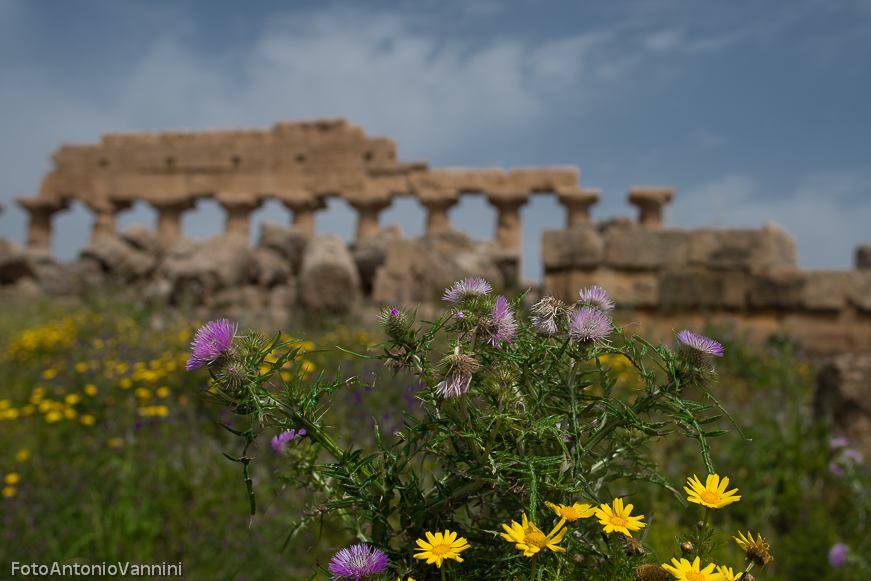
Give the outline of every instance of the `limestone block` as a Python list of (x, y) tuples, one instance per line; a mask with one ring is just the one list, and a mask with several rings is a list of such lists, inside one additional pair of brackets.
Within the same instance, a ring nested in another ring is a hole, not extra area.
[(782, 320), (782, 328), (781, 332), (798, 338), (804, 351), (818, 355), (840, 353), (847, 351), (854, 347), (855, 339), (851, 325), (843, 318), (835, 314), (818, 311), (814, 312), (805, 312), (799, 311), (784, 313)]
[(593, 271), (570, 270), (546, 275), (543, 290), (545, 294), (554, 294), (569, 303), (579, 300), (579, 290), (595, 285), (604, 289), (615, 303), (617, 308), (639, 308), (656, 307), (659, 302), (659, 287), (656, 273), (615, 271), (610, 269), (597, 269)]
[(859, 246), (856, 250), (856, 269), (871, 269), (871, 242)]
[(637, 270), (651, 270), (665, 267), (672, 268), (681, 268), (687, 264), (690, 250), (691, 232), (677, 229), (661, 230), (643, 228), (625, 229), (611, 229), (605, 236), (605, 264), (611, 268)]
[(306, 246), (298, 279), (299, 302), (302, 306), (313, 310), (344, 311), (354, 307), (361, 293), (361, 283), (359, 273), (348, 248), (340, 238), (334, 235), (322, 235), (314, 238)]
[(182, 239), (169, 250), (159, 266), (164, 277), (170, 280), (173, 288), (172, 297), (174, 302), (185, 300), (186, 295), (196, 302), (203, 301), (216, 292), (224, 288), (239, 286), (248, 282), (251, 274), (250, 270), (254, 262), (252, 250), (248, 246), (247, 239), (237, 234), (223, 234), (211, 238), (203, 242)]
[(505, 283), (498, 265), (494, 263), (491, 255), (462, 233), (450, 231), (429, 234), (414, 240), (397, 241), (390, 244), (384, 264), (377, 270), (373, 285), (372, 301), (378, 304), (402, 303), (406, 304), (427, 301), (439, 302), (445, 289), (456, 281), (469, 276), (477, 276), (489, 281), (496, 288), (503, 287)]
[(121, 234), (121, 238), (126, 242), (135, 248), (156, 257), (160, 255), (162, 251), (162, 245), (157, 231), (146, 227), (140, 224), (133, 224), (126, 229)]
[(304, 250), (309, 239), (309, 235), (299, 228), (289, 227), (269, 222), (265, 222), (262, 226), (260, 239), (258, 243), (258, 248), (265, 248), (277, 251), (289, 262), (293, 273), (298, 273), (300, 269)]
[(371, 294), (376, 271), (385, 261), (389, 245), (395, 241), (401, 241), (404, 237), (401, 227), (397, 224), (392, 224), (375, 233), (356, 241), (352, 246), (352, 254), (360, 275), (364, 293)]
[(12, 256), (21, 252), (21, 247), (11, 239), (1, 236), (0, 237), (0, 261), (8, 257)]
[(81, 252), (81, 257), (91, 258), (99, 262), (103, 269), (113, 276), (118, 277), (125, 281), (130, 281), (148, 276), (157, 266), (157, 256), (153, 254), (140, 250), (115, 235), (107, 235), (99, 238), (89, 243)]
[(284, 309), (294, 307), (297, 303), (297, 289), (296, 280), (292, 278), (287, 283), (277, 285), (270, 289), (266, 304), (270, 307)]
[(801, 307), (803, 300), (806, 281), (804, 274), (800, 272), (779, 270), (772, 272), (750, 273), (749, 278), (749, 302), (751, 307), (758, 308), (793, 309)]
[(664, 310), (694, 308), (719, 308), (738, 309), (744, 307), (746, 299), (746, 278), (744, 273), (735, 271), (719, 272), (681, 270), (683, 271), (661, 271), (658, 276), (660, 308)]
[(814, 399), (814, 411), (817, 418), (832, 417), (834, 434), (848, 437), (866, 458), (871, 458), (871, 352), (842, 354), (833, 357), (821, 367), (817, 375)]
[(254, 285), (245, 285), (236, 287), (226, 288), (217, 292), (212, 296), (206, 298), (205, 303), (208, 307), (221, 310), (230, 308), (259, 309), (263, 308), (267, 303), (269, 294), (266, 290)]
[(773, 223), (768, 223), (761, 229), (748, 229), (696, 230), (691, 232), (689, 258), (691, 264), (714, 269), (728, 269), (761, 270), (797, 267), (795, 242), (789, 233)]
[(802, 293), (802, 306), (809, 310), (832, 310), (839, 311), (846, 306), (849, 282), (849, 277), (847, 271), (804, 271), (805, 283)]
[(850, 302), (862, 311), (871, 312), (871, 270), (856, 270), (848, 273), (848, 294)]
[(284, 284), (291, 275), (291, 268), (290, 264), (283, 255), (274, 250), (267, 248), (257, 248), (254, 250), (255, 278), (259, 286), (266, 288), (271, 288), (277, 285)]
[(547, 230), (542, 233), (542, 260), (545, 270), (555, 270), (571, 268), (589, 268), (598, 266), (601, 262), (604, 245), (602, 238), (591, 224), (580, 223), (562, 230)]

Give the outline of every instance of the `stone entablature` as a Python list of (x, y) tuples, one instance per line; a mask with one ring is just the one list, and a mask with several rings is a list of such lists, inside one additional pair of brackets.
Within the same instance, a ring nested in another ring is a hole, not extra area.
[(482, 193), (497, 210), (497, 242), (519, 255), (521, 225), (519, 209), (534, 192), (555, 192), (569, 209), (571, 222), (585, 221), (588, 207), (599, 195), (580, 190), (578, 168), (570, 167), (501, 169), (497, 168), (430, 169), (425, 162), (397, 162), (394, 140), (367, 137), (361, 128), (349, 125), (343, 120), (322, 120), (310, 122), (278, 123), (271, 130), (251, 131), (169, 132), (149, 134), (107, 134), (98, 145), (63, 145), (51, 156), (56, 167), (44, 177), (36, 197), (16, 199), (31, 215), (27, 244), (32, 247), (51, 248), (51, 214), (66, 208), (70, 200), (82, 200), (96, 215), (91, 240), (116, 233), (116, 214), (138, 200), (149, 203), (158, 210), (158, 233), (167, 246), (181, 237), (181, 214), (194, 206), (196, 198), (213, 198), (227, 210), (226, 233), (249, 234), (249, 214), (269, 198), (279, 199), (292, 213), (293, 225), (313, 236), (314, 212), (326, 207), (324, 199), (333, 195), (345, 199), (358, 213), (357, 240), (379, 231), (378, 214), (390, 205), (394, 196), (416, 196), (427, 211), (427, 234), (451, 229), (447, 210), (458, 202), (460, 193)]

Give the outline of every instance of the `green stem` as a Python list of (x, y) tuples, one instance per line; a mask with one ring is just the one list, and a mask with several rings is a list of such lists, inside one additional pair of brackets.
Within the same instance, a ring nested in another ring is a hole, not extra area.
[(612, 431), (625, 423), (621, 418), (612, 420), (602, 427), (600, 431), (594, 435), (591, 435), (587, 440), (583, 442), (582, 447), (583, 449), (587, 450), (591, 449), (603, 439)]
[(531, 578), (530, 576), (531, 581), (536, 581), (537, 566), (538, 564), (539, 553), (537, 553), (533, 555), (532, 560), (532, 567)]

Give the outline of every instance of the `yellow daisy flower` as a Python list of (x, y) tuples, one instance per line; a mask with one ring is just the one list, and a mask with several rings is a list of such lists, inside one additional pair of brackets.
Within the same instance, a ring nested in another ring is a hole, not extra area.
[(458, 562), (464, 561), (459, 555), (460, 552), (470, 547), (466, 539), (461, 537), (457, 539), (457, 532), (452, 533), (446, 529), (443, 535), (440, 531), (434, 534), (427, 532), (425, 534), (429, 543), (419, 538), (416, 542), (418, 546), (417, 551), (421, 551), (413, 556), (417, 559), (427, 559), (427, 564), (436, 563), (439, 569), (445, 559), (452, 559)]
[(725, 581), (736, 581), (737, 577), (741, 572), (739, 571), (736, 575), (731, 568), (724, 566), (717, 566), (717, 570), (724, 575)]
[(684, 581), (725, 581), (724, 575), (720, 572), (714, 573), (716, 565), (712, 563), (700, 571), (700, 558), (697, 556), (691, 565), (687, 559), (681, 558), (679, 562), (676, 558), (671, 559), (674, 566), (667, 564), (663, 564), (662, 567), (672, 574), (676, 579)]
[(618, 498), (613, 501), (613, 509), (608, 504), (600, 505), (595, 511), (595, 515), (600, 519), (599, 523), (603, 525), (605, 533), (610, 533), (614, 531), (619, 531), (631, 537), (631, 531), (637, 531), (646, 526), (645, 523), (640, 522), (644, 515), (636, 516), (629, 516), (634, 506), (630, 504), (624, 508), (622, 499)]
[(522, 513), (522, 525), (512, 520), (511, 527), (505, 524), (502, 525), (506, 532), (500, 534), (506, 541), (515, 543), (516, 549), (524, 551), (525, 557), (532, 557), (544, 548), (557, 552), (565, 552), (564, 548), (557, 546), (567, 532), (567, 528), (556, 527), (546, 537), (541, 530), (527, 520), (526, 516)]
[(746, 539), (739, 531), (739, 538), (733, 537), (742, 549), (746, 551), (746, 556), (745, 561), (750, 560), (762, 569), (764, 565), (774, 559), (769, 553), (769, 544), (765, 542), (765, 539), (759, 534), (756, 541), (753, 540), (752, 534), (748, 531)]
[(688, 483), (691, 488), (684, 487), (688, 495), (688, 501), (702, 505), (709, 508), (714, 508), (718, 509), (740, 500), (741, 496), (733, 496), (738, 492), (737, 488), (727, 492), (726, 491), (729, 481), (728, 477), (723, 477), (721, 481), (719, 476), (715, 474), (713, 475), (708, 475), (704, 487), (695, 475), (687, 480)]
[(571, 506), (567, 506), (562, 504), (557, 505), (546, 501), (545, 505), (552, 509), (561, 520), (556, 528), (560, 528), (566, 522), (574, 522), (582, 518), (587, 518), (595, 515), (595, 509), (588, 504), (584, 503), (575, 503)]

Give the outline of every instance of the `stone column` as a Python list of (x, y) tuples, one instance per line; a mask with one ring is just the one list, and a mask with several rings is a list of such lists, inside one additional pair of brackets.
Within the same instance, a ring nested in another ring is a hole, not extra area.
[(458, 203), (458, 197), (456, 195), (439, 198), (433, 197), (419, 199), (420, 203), (427, 208), (427, 212), (426, 234), (428, 234), (450, 230), (451, 228), (450, 220), (447, 213), (448, 209), (452, 207)]
[(645, 227), (657, 229), (661, 228), (663, 224), (662, 213), (663, 207), (670, 202), (673, 196), (674, 192), (673, 188), (665, 187), (632, 187), (629, 192), (629, 202), (639, 207), (640, 211), (639, 216), (639, 223)]
[(180, 218), (183, 212), (196, 206), (193, 199), (188, 200), (166, 201), (152, 201), (151, 203), (158, 211), (158, 218), (157, 229), (160, 240), (164, 248), (169, 248), (175, 244), (182, 236), (181, 222)]
[(379, 214), (382, 210), (390, 205), (392, 201), (388, 200), (374, 200), (356, 201), (348, 200), (348, 203), (358, 211), (358, 220), (355, 240), (358, 241), (365, 237), (378, 232), (379, 228)]
[(584, 189), (580, 190), (558, 193), (558, 201), (567, 208), (567, 227), (577, 224), (586, 223), (590, 221), (588, 208), (599, 201), (601, 194), (598, 189)]
[(117, 228), (116, 213), (132, 206), (132, 203), (128, 201), (109, 201), (107, 202), (93, 205), (91, 208), (95, 213), (95, 219), (92, 230), (90, 239), (92, 242), (102, 237), (114, 235)]
[(222, 192), (215, 196), (216, 201), (226, 210), (227, 214), (225, 229), (225, 234), (238, 234), (243, 236), (247, 239), (250, 232), (250, 213), (262, 205), (262, 201), (255, 196), (251, 195)]
[(55, 200), (36, 198), (16, 198), (17, 203), (30, 213), (30, 222), (28, 228), (27, 243), (28, 247), (51, 251), (52, 234), (51, 216), (58, 211), (68, 208), (68, 202), (64, 200)]
[(499, 245), (504, 248), (514, 250), (519, 254), (521, 249), (521, 222), (519, 214), (519, 208), (529, 201), (529, 193), (509, 195), (497, 195), (486, 193), (489, 203), (497, 208), (498, 212), (496, 231), (496, 238)]
[(310, 199), (296, 200), (291, 200), (281, 199), (282, 203), (292, 212), (292, 225), (297, 229), (306, 234), (308, 238), (314, 238), (315, 230), (314, 211), (326, 208), (326, 204), (321, 200), (317, 198)]

